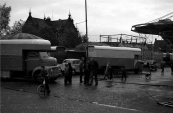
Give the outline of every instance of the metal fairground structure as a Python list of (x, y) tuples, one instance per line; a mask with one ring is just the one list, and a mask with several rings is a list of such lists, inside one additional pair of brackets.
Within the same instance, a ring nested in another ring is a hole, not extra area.
[(100, 35), (100, 42), (104, 42), (103, 41), (102, 39), (104, 38), (105, 39), (106, 37), (106, 41), (103, 43), (107, 43), (112, 46), (122, 47), (126, 47), (139, 48), (142, 50), (141, 53), (142, 58), (140, 59), (145, 60), (151, 60), (154, 58), (152, 56), (153, 52), (152, 54), (153, 48), (152, 42), (151, 40), (147, 40), (147, 36), (146, 35), (144, 36), (141, 35), (137, 36), (125, 34), (115, 34), (111, 35)]
[(173, 12), (170, 13), (165, 15), (161, 17), (146, 23), (134, 25), (132, 26), (131, 31), (141, 34), (157, 35), (161, 36), (165, 42), (171, 46), (172, 48), (173, 46), (173, 21), (170, 19), (173, 19)]
[[(132, 26), (131, 31), (133, 31), (140, 34), (158, 35), (162, 37), (165, 42), (173, 48), (173, 20), (172, 22), (173, 18), (173, 12), (172, 12), (168, 14), (156, 19), (146, 23), (134, 25)], [(172, 101), (164, 102), (159, 102), (157, 101), (152, 97), (157, 103), (157, 104), (166, 106), (171, 107), (173, 107), (173, 103)], [(151, 97), (150, 94), (149, 96)]]

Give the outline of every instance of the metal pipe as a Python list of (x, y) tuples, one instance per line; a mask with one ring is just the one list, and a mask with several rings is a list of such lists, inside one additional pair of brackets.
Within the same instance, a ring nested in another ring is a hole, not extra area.
[(87, 50), (86, 54), (86, 57), (88, 57), (88, 32), (87, 19), (87, 1), (85, 0), (85, 12), (86, 24), (86, 35), (87, 41), (87, 45), (86, 52)]

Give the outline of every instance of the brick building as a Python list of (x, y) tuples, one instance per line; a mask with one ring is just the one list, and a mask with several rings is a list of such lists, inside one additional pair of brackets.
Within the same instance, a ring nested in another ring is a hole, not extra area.
[(81, 38), (79, 37), (79, 33), (77, 29), (74, 25), (73, 20), (71, 17), (71, 15), (69, 12), (68, 18), (63, 20), (59, 19), (60, 20), (54, 20), (52, 21), (50, 17), (47, 17), (47, 19), (44, 15), (44, 19), (43, 19), (32, 17), (31, 12), (29, 12), (29, 15), (23, 27), (22, 28), (22, 32), (25, 33), (29, 33), (34, 35), (39, 36), (50, 41), (52, 45), (60, 46), (64, 46), (68, 48), (73, 48), (77, 45), (81, 43)]

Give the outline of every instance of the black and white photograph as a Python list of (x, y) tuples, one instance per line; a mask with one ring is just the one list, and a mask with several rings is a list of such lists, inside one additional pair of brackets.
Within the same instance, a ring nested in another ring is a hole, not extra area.
[(0, 3), (0, 112), (3, 113), (173, 113), (173, 0), (1, 0)]

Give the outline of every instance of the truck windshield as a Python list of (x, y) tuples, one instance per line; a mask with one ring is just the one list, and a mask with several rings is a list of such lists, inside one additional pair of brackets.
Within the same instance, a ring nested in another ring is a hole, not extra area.
[(43, 58), (48, 57), (48, 56), (47, 52), (38, 52), (40, 53), (40, 57)]

